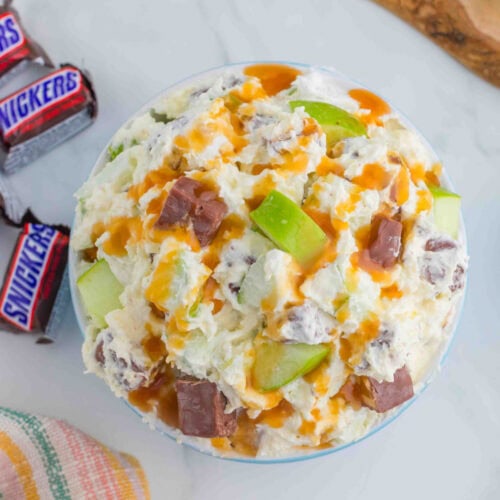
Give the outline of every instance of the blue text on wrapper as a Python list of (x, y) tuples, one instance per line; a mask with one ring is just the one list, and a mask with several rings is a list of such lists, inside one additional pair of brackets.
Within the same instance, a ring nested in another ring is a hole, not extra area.
[(11, 13), (7, 13), (0, 17), (0, 57), (1, 57), (20, 46), (26, 41), (22, 31), (13, 14)]
[(16, 129), (25, 122), (30, 120), (37, 114), (43, 111), (54, 104), (77, 92), (81, 86), (81, 76), (79, 72), (73, 69), (65, 68), (35, 82), (16, 93), (0, 101), (0, 127), (4, 137)]
[(6, 280), (3, 293), (0, 299), (0, 315), (8, 321), (22, 329), (28, 331), (32, 329), (38, 294), (45, 270), (50, 259), (51, 252), (59, 233), (54, 228), (40, 224), (26, 224), (25, 230), (20, 239), (10, 267), (11, 271)]

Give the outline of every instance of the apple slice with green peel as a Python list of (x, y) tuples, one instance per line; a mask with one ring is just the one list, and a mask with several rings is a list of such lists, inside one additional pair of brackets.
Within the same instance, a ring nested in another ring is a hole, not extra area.
[(339, 141), (346, 138), (367, 135), (366, 126), (354, 116), (341, 108), (328, 103), (315, 101), (299, 100), (294, 100), (289, 102), (291, 109), (294, 110), (299, 107), (304, 107), (306, 113), (318, 122), (326, 135), (328, 147), (332, 147)]
[(455, 239), (458, 237), (458, 233), (460, 221), (460, 214), (461, 198), (459, 195), (436, 186), (429, 186), (429, 188), (433, 197), (433, 203), (434, 219), (436, 224), (439, 229), (447, 233)]
[(253, 382), (256, 389), (262, 392), (267, 392), (275, 390), (308, 373), (318, 366), (330, 351), (329, 347), (321, 344), (313, 345), (300, 343), (294, 344), (287, 344), (268, 340), (256, 346), (255, 362), (253, 368)]
[(296, 204), (286, 196), (274, 189), (268, 194), (259, 207), (250, 213), (250, 217), (263, 233), (280, 249), (290, 254), (298, 261), (303, 264), (307, 263), (320, 253), (327, 242), (327, 237), (320, 227)]
[(103, 259), (98, 261), (89, 269), (78, 278), (77, 285), (81, 295), (83, 303), (88, 315), (92, 318), (98, 327), (103, 328), (107, 326), (105, 319), (106, 314), (114, 310), (123, 308), (118, 297), (123, 291), (123, 287), (112, 272), (107, 261)]

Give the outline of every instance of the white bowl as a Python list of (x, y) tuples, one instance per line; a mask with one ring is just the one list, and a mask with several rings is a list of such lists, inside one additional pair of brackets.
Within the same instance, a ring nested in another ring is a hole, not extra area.
[[(383, 420), (366, 434), (357, 440), (336, 447), (284, 457), (272, 458), (249, 458), (236, 455), (221, 455), (210, 445), (210, 441), (183, 435), (180, 431), (167, 425), (159, 420), (155, 421), (155, 429), (162, 434), (202, 453), (228, 460), (251, 463), (286, 463), (319, 457), (334, 453), (351, 446), (365, 439), (383, 429), (397, 418), (419, 397), (442, 367), (447, 356), (461, 315), (465, 294), (465, 289), (462, 298), (454, 312), (453, 320), (448, 323), (447, 330), (447, 340), (430, 364), (429, 369), (422, 382), (416, 386), (414, 397), (388, 413)], [(332, 68), (315, 66), (285, 61), (252, 61), (225, 65), (195, 74), (182, 80), (167, 88), (147, 103), (127, 120), (128, 121), (147, 112), (160, 97), (165, 96), (191, 84), (222, 72), (230, 68), (234, 69), (243, 68), (251, 64), (267, 63), (284, 64), (301, 69), (312, 69), (326, 73), (335, 80), (337, 84), (348, 89), (353, 87), (364, 88), (362, 84), (349, 78)], [(86, 315), (76, 285), (77, 253), (71, 250), (68, 261), (72, 301), (78, 324), (83, 336), (86, 329)], [(435, 161), (439, 161), (436, 153), (425, 138), (398, 109), (383, 97), (398, 115), (401, 122), (409, 129), (417, 134), (431, 153)], [(89, 177), (96, 175), (106, 164), (109, 142), (99, 155), (95, 164), (90, 173)], [(464, 222), (461, 216), (459, 239), (466, 248), (466, 236)], [(442, 178), (444, 187), (454, 191), (453, 184), (444, 171)], [(127, 406), (140, 417), (144, 417), (143, 413), (125, 401)]]

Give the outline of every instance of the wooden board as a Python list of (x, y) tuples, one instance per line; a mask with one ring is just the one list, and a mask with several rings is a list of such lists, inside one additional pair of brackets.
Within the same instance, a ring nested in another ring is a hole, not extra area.
[(373, 0), (377, 3), (390, 10), (426, 35), (459, 61), (483, 78), (495, 85), (500, 87), (500, 0)]

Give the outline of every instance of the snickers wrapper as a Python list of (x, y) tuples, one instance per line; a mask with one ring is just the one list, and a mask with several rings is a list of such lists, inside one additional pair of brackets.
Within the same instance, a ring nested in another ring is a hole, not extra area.
[(10, 5), (12, 1), (4, 1), (0, 8), (0, 85), (4, 84), (11, 78), (24, 69), (30, 62), (40, 64), (49, 68), (54, 67), (51, 61), (43, 49), (29, 37), (21, 24), (18, 13)]
[(2, 288), (0, 290), (0, 329), (18, 333), (27, 332), (36, 332), (44, 334), (37, 342), (50, 342), (54, 340), (61, 320), (69, 299), (67, 268), (69, 236), (65, 228), (35, 223), (26, 223), (19, 235), (6, 271)]
[(89, 78), (84, 72), (74, 66), (67, 64), (50, 73), (0, 101), (0, 169), (7, 173), (11, 173), (20, 167), (31, 162), (60, 143), (84, 129), (94, 121), (97, 113), (97, 103), (94, 91)]

